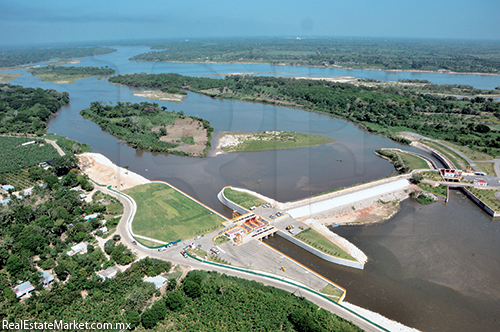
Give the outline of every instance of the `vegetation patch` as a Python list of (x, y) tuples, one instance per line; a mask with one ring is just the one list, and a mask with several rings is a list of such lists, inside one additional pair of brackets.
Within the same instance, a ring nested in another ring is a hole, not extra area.
[(68, 67), (50, 65), (45, 67), (40, 67), (28, 69), (27, 72), (40, 78), (45, 82), (47, 81), (61, 84), (65, 84), (72, 83), (76, 80), (98, 76), (100, 77), (104, 77), (112, 75), (116, 73), (116, 70), (106, 67), (76, 67), (72, 66)]
[(214, 242), (216, 245), (220, 245), (224, 243), (229, 242), (229, 238), (223, 234), (215, 238)]
[(0, 134), (7, 133), (39, 134), (42, 135), (47, 127), (45, 122), (64, 105), (69, 104), (69, 94), (65, 92), (60, 93), (55, 90), (51, 89), (44, 90), (40, 88), (26, 88), (16, 85), (4, 84), (0, 84), (0, 105), (2, 105), (2, 112), (0, 112)]
[(408, 173), (415, 169), (428, 169), (430, 168), (426, 161), (419, 157), (406, 153), (400, 151), (384, 149), (380, 149), (375, 151), (376, 154), (390, 160), (394, 165), (395, 169), (400, 173)]
[[(191, 156), (206, 156), (211, 147), (211, 135), (213, 130), (208, 121), (195, 117), (186, 117), (183, 112), (168, 112), (165, 107), (160, 108), (157, 104), (144, 102), (139, 104), (125, 103), (119, 103), (115, 106), (93, 101), (90, 107), (79, 112), (82, 116), (95, 122), (103, 129), (126, 142), (135, 148), (148, 151)], [(182, 143), (183, 137), (188, 140), (191, 144)]]
[(250, 133), (240, 133), (234, 132), (224, 133), (219, 136), (219, 148), (226, 152), (235, 152), (254, 151), (271, 150), (288, 149), (320, 145), (335, 141), (335, 140), (324, 136), (311, 134), (306, 134), (294, 132), (280, 131), (264, 131), (266, 132)]
[(298, 233), (295, 237), (305, 243), (323, 252), (330, 255), (354, 261), (356, 260), (353, 257), (339, 247), (334, 244), (329, 240), (325, 237), (313, 229), (309, 228), (305, 230)]
[(252, 195), (248, 193), (235, 190), (232, 189), (228, 187), (224, 189), (224, 194), (226, 198), (235, 203), (247, 209), (249, 209), (252, 207), (257, 206), (255, 207), (260, 206), (267, 203), (265, 201)]
[(220, 229), (225, 220), (221, 217), (198, 203), (178, 192), (168, 185), (161, 183), (151, 183), (134, 187), (124, 191), (137, 202), (137, 211), (132, 226), (133, 231), (135, 234), (159, 240), (167, 243), (181, 239), (185, 240)]
[(493, 175), (497, 174), (495, 172), (494, 164), (493, 162), (489, 163), (480, 163), (476, 162), (475, 165), (482, 171), (489, 175)]
[(0, 136), (0, 150), (2, 154), (2, 157), (0, 161), (0, 173), (12, 172), (24, 168), (37, 165), (42, 162), (53, 160), (59, 156), (59, 155), (53, 146), (38, 138), (34, 137), (12, 136)]
[(65, 59), (101, 55), (111, 53), (116, 51), (116, 49), (101, 47), (44, 47), (42, 48), (26, 48), (3, 50), (0, 56), (0, 67), (9, 67), (33, 63), (48, 61), (54, 59)]
[(24, 74), (21, 72), (16, 72), (14, 73), (0, 73), (0, 83), (7, 83), (17, 78)]
[(341, 299), (339, 298), (343, 295), (344, 291), (330, 284), (327, 284), (321, 291), (321, 293), (326, 295), (336, 300)]
[(443, 197), (447, 197), (447, 187), (442, 185), (435, 187), (429, 184), (425, 183), (419, 183), (418, 186), (422, 189), (426, 191)]
[(488, 160), (495, 159), (495, 157), (489, 154), (479, 151), (476, 149), (471, 149), (470, 147), (461, 145), (447, 141), (439, 141), (442, 143), (460, 152), (464, 155), (470, 159), (475, 161)]

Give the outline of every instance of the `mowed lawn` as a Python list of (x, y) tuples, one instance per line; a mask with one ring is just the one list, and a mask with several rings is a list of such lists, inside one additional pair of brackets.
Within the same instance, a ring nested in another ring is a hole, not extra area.
[(166, 242), (189, 239), (199, 235), (209, 233), (223, 227), (222, 223), (225, 219), (196, 202), (178, 192), (166, 184), (160, 183), (151, 183), (134, 187), (129, 189), (124, 192), (133, 198), (137, 204), (137, 211), (134, 219), (132, 223), (132, 229), (135, 234)]
[(265, 201), (247, 193), (234, 190), (230, 188), (225, 188), (224, 193), (226, 197), (226, 198), (239, 205), (247, 209), (249, 209), (254, 206), (259, 206), (267, 203)]

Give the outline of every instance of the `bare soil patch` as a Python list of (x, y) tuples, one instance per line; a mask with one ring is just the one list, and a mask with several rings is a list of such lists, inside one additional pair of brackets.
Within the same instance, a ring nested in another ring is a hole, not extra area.
[[(191, 154), (197, 154), (202, 155), (205, 151), (208, 138), (208, 134), (201, 121), (190, 118), (184, 119), (176, 119), (174, 125), (162, 126), (167, 130), (167, 135), (161, 137), (159, 141), (179, 143), (181, 144), (172, 150), (182, 151)], [(154, 126), (152, 131), (156, 132), (160, 130), (161, 126)]]

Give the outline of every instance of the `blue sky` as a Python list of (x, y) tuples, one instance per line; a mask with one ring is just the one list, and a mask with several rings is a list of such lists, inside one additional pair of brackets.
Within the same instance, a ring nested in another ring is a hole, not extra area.
[(194, 0), (174, 1), (100, 0), (72, 1), (50, 0), (24, 1), (0, 0), (0, 46), (27, 44), (105, 41), (124, 39), (140, 39), (214, 37), (290, 36), (376, 37), (442, 38), (465, 39), (491, 39), (500, 40), (500, 21), (497, 16), (500, 11), (500, 0), (477, 1), (452, 0), (379, 0), (307, 1), (287, 0), (269, 1), (255, 0), (242, 2), (236, 0), (206, 1)]

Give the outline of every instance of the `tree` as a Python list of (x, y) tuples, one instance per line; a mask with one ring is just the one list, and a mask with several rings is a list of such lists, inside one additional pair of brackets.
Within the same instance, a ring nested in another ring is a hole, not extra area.
[(136, 328), (141, 322), (141, 318), (138, 312), (134, 310), (127, 312), (126, 317), (126, 322), (130, 324), (130, 329), (132, 330)]
[(149, 329), (155, 327), (158, 321), (157, 320), (157, 316), (155, 312), (151, 309), (149, 309), (145, 310), (141, 316), (141, 321), (144, 328)]
[(167, 310), (165, 300), (158, 300), (152, 305), (151, 309), (155, 312), (157, 319), (157, 321), (161, 321), (164, 320), (167, 313)]
[(7, 271), (12, 275), (15, 276), (19, 274), (27, 267), (23, 260), (20, 257), (13, 255), (7, 259), (6, 266)]
[(202, 292), (201, 290), (201, 286), (197, 283), (191, 280), (188, 280), (183, 283), (183, 290), (186, 295), (192, 298), (195, 298), (201, 296)]
[(64, 155), (66, 156), (61, 156), (54, 159), (53, 165), (58, 176), (65, 175), (71, 170), (71, 169), (76, 167), (77, 158), (75, 156), (69, 155)]
[(182, 308), (184, 306), (185, 302), (185, 301), (180, 291), (172, 291), (168, 296), (165, 302), (166, 302), (166, 308), (167, 306), (170, 310), (175, 311)]

